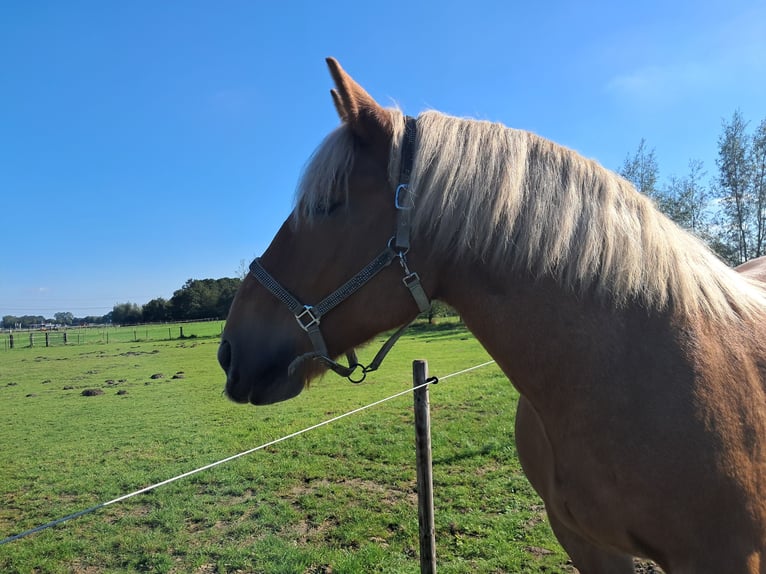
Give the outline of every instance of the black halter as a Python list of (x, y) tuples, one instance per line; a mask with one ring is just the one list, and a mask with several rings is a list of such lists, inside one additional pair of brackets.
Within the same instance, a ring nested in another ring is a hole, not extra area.
[[(316, 305), (303, 304), (288, 291), (264, 269), (257, 257), (250, 266), (251, 273), (261, 284), (290, 309), (299, 325), (308, 335), (315, 350), (297, 357), (290, 365), (288, 372), (293, 373), (302, 362), (309, 359), (321, 360), (331, 370), (355, 383), (363, 382), (367, 373), (377, 370), (385, 357), (409, 324), (404, 325), (393, 334), (380, 349), (370, 364), (366, 366), (359, 363), (353, 350), (346, 353), (349, 365), (345, 366), (331, 359), (320, 329), (321, 318), (363, 286), (381, 271), (398, 258), (404, 273), (403, 281), (422, 313), (430, 309), (430, 302), (421, 285), (419, 275), (408, 268), (406, 256), (410, 246), (411, 213), (414, 207), (414, 198), (410, 192), (409, 185), (414, 159), (414, 151), (417, 126), (415, 118), (406, 116), (405, 121), (405, 131), (402, 144), (399, 182), (394, 193), (394, 203), (398, 214), (395, 233), (381, 253), (353, 277)], [(353, 378), (358, 368), (361, 375)]]

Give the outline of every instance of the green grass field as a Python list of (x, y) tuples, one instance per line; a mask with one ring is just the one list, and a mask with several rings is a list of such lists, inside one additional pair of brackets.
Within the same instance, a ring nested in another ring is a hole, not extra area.
[[(138, 327), (136, 336), (46, 347), (17, 346), (0, 352), (0, 539), (259, 445), (411, 387), (411, 360), (427, 358), (431, 374), (442, 376), (486, 361), (488, 356), (462, 326), (418, 327), (400, 341), (379, 373), (357, 387), (330, 374), (291, 401), (267, 407), (234, 405), (222, 395), (223, 375), (215, 360), (220, 323), (183, 326), (187, 339), (144, 340)], [(412, 395), (407, 395), (239, 459), (0, 547), (0, 571), (11, 573), (129, 572), (400, 573), (419, 573)], [(443, 573), (570, 572), (567, 560), (547, 525), (541, 503), (522, 474), (515, 452), (513, 424), (517, 394), (495, 365), (449, 379), (431, 388), (431, 403), (438, 570)], [(104, 391), (99, 396), (82, 396), (86, 388)]]

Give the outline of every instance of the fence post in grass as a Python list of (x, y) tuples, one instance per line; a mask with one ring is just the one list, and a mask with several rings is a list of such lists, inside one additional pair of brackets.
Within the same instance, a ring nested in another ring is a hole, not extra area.
[(46, 348), (50, 346), (49, 337), (49, 332), (46, 331), (45, 334), (45, 344)]
[(425, 383), (428, 377), (428, 366), (426, 360), (415, 360), (413, 366), (414, 403), (416, 442), (417, 476), (418, 514), (421, 574), (435, 574), (436, 570), (435, 539), (431, 444), (430, 425), (429, 394), (428, 385), (417, 388)]
[(14, 347), (14, 336), (11, 332), (9, 335), (9, 341), (10, 349), (13, 349)]

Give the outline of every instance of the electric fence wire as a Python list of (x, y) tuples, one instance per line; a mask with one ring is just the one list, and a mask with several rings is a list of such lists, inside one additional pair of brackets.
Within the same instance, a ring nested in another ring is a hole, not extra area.
[(163, 486), (216, 467), (256, 452), (340, 420), (347, 417), (369, 409), (391, 400), (432, 384), (479, 369), (494, 363), (496, 361), (489, 361), (437, 378), (429, 379), (424, 383), (405, 390), (313, 425), (247, 450), (143, 488), (57, 519), (0, 540), (0, 546), (15, 541), (97, 511), (106, 507), (154, 490)]

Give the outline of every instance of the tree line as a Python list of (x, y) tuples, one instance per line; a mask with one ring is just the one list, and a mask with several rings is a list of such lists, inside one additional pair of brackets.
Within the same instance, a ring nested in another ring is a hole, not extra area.
[(643, 138), (635, 153), (627, 156), (619, 172), (641, 192), (651, 197), (659, 208), (678, 224), (699, 236), (728, 264), (737, 265), (766, 254), (766, 117), (752, 130), (740, 111), (736, 109), (730, 120), (722, 120), (722, 129), (717, 141), (716, 172), (708, 179), (702, 160), (689, 159), (687, 174), (682, 177), (670, 176), (664, 184), (660, 184), (658, 165), (654, 149), (649, 149)]
[(35, 315), (13, 316), (8, 314), (2, 318), (2, 327), (8, 329), (34, 327), (49, 324), (72, 326), (92, 324), (131, 324), (208, 319), (225, 319), (236, 292), (241, 282), (240, 278), (222, 278), (220, 279), (190, 279), (167, 300), (163, 298), (156, 298), (142, 305), (130, 302), (116, 304), (110, 312), (102, 316), (74, 317), (73, 313), (65, 312), (57, 313), (51, 318)]

